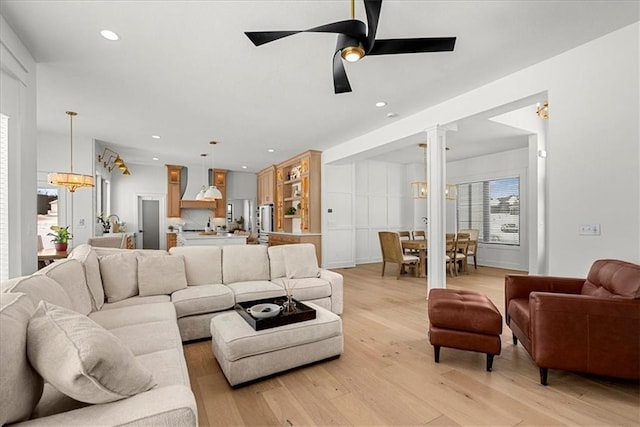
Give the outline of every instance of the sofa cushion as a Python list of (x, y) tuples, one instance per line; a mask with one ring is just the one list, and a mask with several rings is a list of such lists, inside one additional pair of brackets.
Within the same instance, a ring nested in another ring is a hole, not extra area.
[(276, 278), (285, 277), (286, 275), (285, 260), (284, 251), (287, 245), (278, 245), (274, 246), (268, 246), (268, 253), (270, 265), (270, 276), (272, 280)]
[(86, 315), (92, 311), (92, 298), (87, 285), (84, 269), (82, 265), (78, 260), (72, 259), (59, 260), (40, 270), (37, 274), (42, 274), (56, 281), (65, 291), (71, 301), (72, 306), (71, 308), (79, 313)]
[(292, 279), (311, 278), (315, 278), (319, 277), (320, 273), (318, 266), (314, 244), (304, 243), (303, 244), (285, 245), (284, 251), (285, 267), (285, 276)]
[(174, 247), (169, 250), (170, 255), (183, 255), (184, 259), (187, 282), (189, 286), (199, 285), (218, 284), (222, 283), (222, 248), (215, 246), (183, 246), (181, 247)]
[(35, 305), (27, 295), (20, 293), (0, 293), (0, 335), (1, 339), (0, 350), (0, 395), (0, 426), (28, 419), (43, 393), (43, 379), (32, 367), (27, 358), (27, 326)]
[(233, 307), (235, 303), (234, 295), (231, 289), (224, 285), (218, 284), (213, 285), (209, 285), (191, 286), (173, 293), (171, 299), (175, 307), (178, 318), (194, 315), (209, 313), (229, 309)]
[(184, 257), (180, 255), (166, 256), (140, 256), (137, 260), (137, 277), (139, 292), (139, 296), (164, 295), (168, 295), (173, 292), (187, 287), (187, 283), (186, 279)]
[(81, 262), (84, 268), (87, 285), (91, 294), (93, 303), (93, 311), (101, 309), (104, 303), (105, 298), (100, 271), (98, 257), (95, 251), (93, 251), (91, 246), (87, 244), (83, 244), (73, 249), (68, 258), (75, 259)]
[(116, 302), (133, 296), (138, 295), (137, 257), (135, 252), (121, 252), (99, 257), (100, 270), (103, 282), (105, 294), (108, 302)]
[(528, 336), (530, 333), (530, 323), (529, 298), (516, 298), (509, 301), (509, 306), (507, 311), (510, 317), (514, 320), (516, 324), (521, 326), (523, 330)]
[(151, 373), (138, 362), (130, 351), (112, 334), (87, 317), (41, 300), (29, 323), (27, 330), (27, 354), (32, 365), (47, 381), (59, 390), (76, 400), (96, 404), (116, 401), (150, 389), (155, 385)]
[(227, 285), (234, 293), (236, 302), (243, 302), (266, 298), (282, 296), (286, 295), (285, 289), (282, 286), (269, 281), (249, 281), (245, 282), (237, 282)]
[(172, 301), (170, 295), (156, 295), (152, 296), (135, 296), (122, 300), (112, 303), (105, 303), (101, 311), (104, 311), (118, 308), (148, 304), (164, 303)]
[(603, 259), (605, 260), (598, 260), (593, 263), (581, 292), (583, 295), (587, 295), (604, 298), (621, 298), (640, 299), (640, 265), (630, 263), (618, 260)]
[(132, 325), (136, 325), (166, 321), (173, 321), (175, 324), (176, 314), (174, 306), (169, 302), (160, 302), (162, 303), (148, 304), (141, 306), (127, 306), (91, 313), (89, 318), (108, 330)]
[(15, 278), (3, 283), (2, 292), (25, 293), (31, 300), (35, 307), (41, 300), (45, 300), (54, 304), (68, 308), (73, 309), (70, 298), (60, 284), (47, 276), (36, 273), (32, 275)]
[(268, 281), (270, 278), (269, 265), (269, 261), (267, 253), (267, 247), (263, 245), (231, 245), (223, 247), (222, 263), (223, 269), (223, 283), (228, 284), (236, 282), (259, 281)]

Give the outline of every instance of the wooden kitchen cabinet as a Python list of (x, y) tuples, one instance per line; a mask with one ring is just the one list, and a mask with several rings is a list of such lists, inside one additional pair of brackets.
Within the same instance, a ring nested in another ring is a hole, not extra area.
[(258, 172), (257, 177), (257, 201), (258, 205), (269, 204), (275, 204), (275, 193), (276, 171), (276, 165), (272, 165)]
[(173, 247), (177, 247), (177, 237), (176, 233), (166, 233), (166, 250), (168, 250)]
[(275, 232), (273, 233), (269, 233), (269, 246), (273, 246), (289, 244), (309, 243), (314, 244), (315, 248), (318, 265), (322, 265), (321, 235), (322, 234), (315, 234), (311, 233), (305, 234), (299, 234), (279, 233)]
[(175, 165), (166, 165), (167, 169), (167, 217), (180, 217), (180, 204), (181, 198), (180, 194), (181, 180), (181, 173), (183, 166)]
[[(321, 233), (321, 151), (310, 150), (277, 165), (276, 166), (275, 227), (275, 231), (301, 233)], [(287, 213), (291, 208), (295, 208), (295, 214)]]
[(226, 186), (226, 182), (227, 170), (221, 169), (214, 169), (211, 182), (215, 185), (222, 195), (221, 199), (215, 201), (216, 206), (214, 212), (214, 218), (226, 218), (227, 207)]

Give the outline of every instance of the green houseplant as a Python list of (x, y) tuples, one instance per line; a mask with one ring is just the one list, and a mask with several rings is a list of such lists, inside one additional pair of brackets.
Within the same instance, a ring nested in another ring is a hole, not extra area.
[(72, 239), (72, 234), (69, 230), (68, 226), (63, 227), (54, 225), (49, 228), (53, 231), (47, 234), (49, 236), (53, 236), (52, 242), (54, 243), (56, 251), (61, 252), (66, 252), (68, 245), (68, 241)]

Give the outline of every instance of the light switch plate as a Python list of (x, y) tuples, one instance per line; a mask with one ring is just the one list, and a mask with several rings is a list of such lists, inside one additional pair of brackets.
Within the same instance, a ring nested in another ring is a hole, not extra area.
[(600, 224), (580, 224), (579, 227), (579, 235), (601, 235), (601, 228)]

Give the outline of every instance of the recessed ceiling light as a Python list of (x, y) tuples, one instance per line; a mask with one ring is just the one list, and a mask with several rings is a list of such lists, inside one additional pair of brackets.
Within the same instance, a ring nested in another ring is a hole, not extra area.
[(108, 40), (112, 41), (116, 41), (119, 40), (119, 36), (114, 32), (110, 30), (101, 30), (100, 32), (101, 36)]
[(397, 117), (398, 114), (394, 112), (391, 112), (386, 115), (387, 118), (392, 118)]
[(244, 165), (240, 167), (242, 167), (242, 169), (247, 169), (247, 167), (248, 166)]
[(266, 150), (270, 153), (272, 153), (276, 151), (273, 149), (270, 149)]
[(152, 135), (151, 137), (154, 139), (160, 139), (161, 137), (157, 135)]
[(152, 160), (157, 161), (160, 159), (156, 157), (153, 157)]
[(380, 101), (376, 102), (375, 106), (378, 107), (383, 107), (387, 105), (388, 104), (384, 101)]

